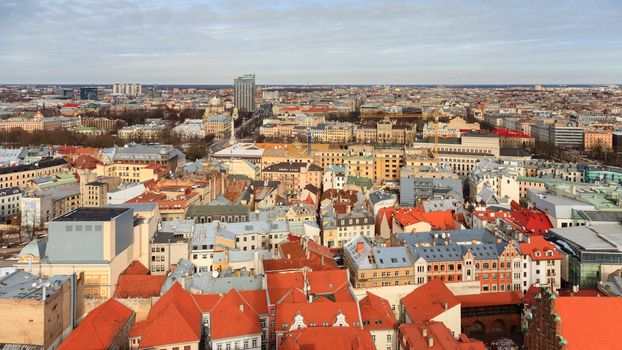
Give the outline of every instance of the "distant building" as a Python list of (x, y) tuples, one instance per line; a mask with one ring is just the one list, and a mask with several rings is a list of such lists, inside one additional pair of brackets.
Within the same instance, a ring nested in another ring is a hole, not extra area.
[(84, 87), (80, 88), (80, 100), (88, 100), (97, 101), (98, 99), (98, 88), (96, 87)]
[(255, 74), (247, 74), (239, 77), (234, 80), (234, 103), (237, 108), (242, 111), (251, 112), (255, 111), (255, 96), (256, 92), (255, 79)]
[(114, 83), (113, 86), (113, 94), (122, 94), (128, 96), (137, 96), (142, 95), (142, 85), (137, 83)]

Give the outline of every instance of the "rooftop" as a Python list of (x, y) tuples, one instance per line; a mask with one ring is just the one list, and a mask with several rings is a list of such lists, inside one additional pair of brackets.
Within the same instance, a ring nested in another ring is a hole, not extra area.
[(51, 221), (57, 222), (80, 221), (109, 221), (117, 217), (126, 212), (132, 210), (127, 208), (97, 207), (82, 207), (65, 214), (56, 218)]

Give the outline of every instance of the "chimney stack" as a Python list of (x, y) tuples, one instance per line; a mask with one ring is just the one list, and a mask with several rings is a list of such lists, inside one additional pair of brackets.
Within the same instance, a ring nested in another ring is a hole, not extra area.
[(240, 304), (239, 307), (240, 311), (244, 312), (244, 304)]
[(364, 248), (364, 242), (358, 242), (357, 245), (357, 252), (361, 252)]
[(423, 338), (427, 337), (427, 328), (424, 326), (422, 330), (422, 337), (425, 337)]
[(444, 310), (447, 310), (448, 308), (448, 303), (446, 302), (443, 303)]
[(428, 347), (431, 348), (434, 346), (434, 342), (432, 337), (428, 337)]

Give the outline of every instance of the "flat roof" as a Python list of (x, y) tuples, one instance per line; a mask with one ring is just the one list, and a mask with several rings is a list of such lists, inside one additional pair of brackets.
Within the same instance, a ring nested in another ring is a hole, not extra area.
[(65, 214), (54, 219), (52, 221), (56, 222), (69, 221), (108, 221), (132, 209), (127, 208), (98, 207), (97, 207), (82, 207)]

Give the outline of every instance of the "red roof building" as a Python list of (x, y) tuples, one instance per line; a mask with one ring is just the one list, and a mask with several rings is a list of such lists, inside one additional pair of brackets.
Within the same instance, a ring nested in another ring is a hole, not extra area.
[(619, 335), (622, 331), (622, 322), (619, 317), (622, 312), (622, 298), (614, 297), (560, 297), (547, 288), (535, 297), (535, 308), (531, 308), (531, 315), (528, 319), (528, 327), (525, 336), (525, 344), (528, 349), (584, 350), (597, 349), (620, 349)]
[(386, 208), (381, 208), (376, 219), (376, 232), (386, 239), (397, 233), (439, 230), (453, 230), (457, 229), (457, 224), (454, 215), (451, 211), (445, 211), (425, 212), (423, 208), (416, 207), (414, 208), (403, 208), (390, 207)]
[(116, 348), (123, 348), (127, 347), (129, 334), (135, 319), (135, 313), (130, 309), (115, 299), (110, 299), (92, 310), (60, 345), (59, 350), (104, 350)]
[(364, 329), (370, 332), (377, 349), (397, 348), (397, 331), (398, 323), (389, 301), (367, 291), (367, 295), (359, 301), (359, 308), (361, 313), (361, 317)]
[(312, 328), (310, 327), (287, 333), (278, 348), (280, 350), (309, 350), (313, 349), (358, 350), (375, 350), (376, 348), (369, 332), (357, 327), (320, 327)]
[(300, 271), (304, 269), (315, 271), (328, 270), (332, 270), (337, 269), (337, 265), (329, 249), (328, 248), (316, 243), (312, 240), (299, 237), (289, 234), (287, 240), (279, 243), (279, 252), (282, 259), (275, 259), (263, 260), (264, 269), (265, 273)]
[(197, 348), (201, 339), (202, 314), (196, 302), (189, 292), (185, 291), (179, 283), (174, 283), (172, 287), (153, 305), (146, 320), (136, 325), (132, 331), (130, 338), (130, 345), (139, 347), (137, 349), (149, 349), (159, 347), (166, 347), (170, 345), (175, 345), (182, 349), (186, 346)]
[(440, 279), (435, 279), (417, 288), (400, 300), (404, 313), (403, 318), (406, 323), (432, 321), (438, 321), (451, 325), (451, 331), (457, 334), (461, 332), (460, 325), (460, 302)]
[(460, 333), (459, 339), (454, 338), (452, 332), (442, 322), (428, 321), (411, 324), (401, 324), (399, 328), (399, 341), (401, 349), (422, 350), (485, 350), (486, 348), (482, 341), (471, 339)]
[(524, 274), (522, 289), (525, 293), (532, 284), (540, 284), (547, 285), (553, 289), (557, 289), (561, 287), (561, 264), (562, 256), (557, 250), (555, 245), (547, 240), (542, 236), (535, 236), (527, 237), (527, 241), (519, 244), (520, 250), (523, 257), (523, 276)]

